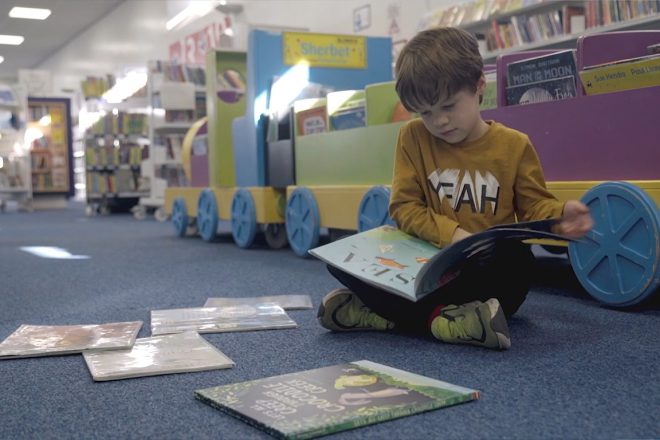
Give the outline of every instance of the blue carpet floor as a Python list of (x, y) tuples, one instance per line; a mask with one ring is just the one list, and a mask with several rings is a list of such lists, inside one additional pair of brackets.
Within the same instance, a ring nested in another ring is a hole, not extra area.
[[(234, 369), (94, 383), (81, 355), (0, 360), (0, 439), (116, 439), (237, 439), (270, 438), (265, 434), (194, 399), (193, 390), (363, 359), (367, 359), (482, 391), (479, 401), (332, 435), (336, 439), (489, 438), (525, 439), (660, 438), (660, 308), (656, 303), (632, 310), (614, 310), (601, 306), (581, 289), (565, 259), (539, 257), (535, 275), (536, 285), (510, 325), (513, 347), (504, 352), (447, 344), (397, 334), (367, 333), (336, 334), (325, 331), (316, 323), (315, 310), (289, 311), (300, 328), (257, 332), (208, 334), (203, 336), (237, 363)], [(22, 324), (81, 324), (137, 320), (145, 321), (138, 337), (149, 337), (149, 310), (202, 306), (208, 296), (252, 296), (282, 294), (310, 294), (316, 307), (325, 293), (338, 286), (320, 261), (299, 259), (288, 249), (274, 251), (261, 244), (250, 250), (238, 249), (225, 232), (212, 244), (197, 238), (176, 239), (170, 224), (136, 220), (125, 214), (87, 218), (82, 205), (71, 203), (67, 210), (0, 214), (0, 341)], [(56, 246), (90, 259), (59, 260), (40, 258), (20, 250), (21, 246)]]

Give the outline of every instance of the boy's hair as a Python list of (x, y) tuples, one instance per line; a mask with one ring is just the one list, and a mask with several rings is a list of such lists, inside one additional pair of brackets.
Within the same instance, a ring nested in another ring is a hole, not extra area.
[(422, 108), (434, 105), (440, 99), (446, 99), (465, 88), (475, 92), (483, 70), (483, 60), (480, 54), (476, 37), (461, 29), (448, 27), (440, 27), (420, 32), (408, 42), (402, 50), (395, 64), (396, 91), (403, 105), (408, 111), (415, 112)]

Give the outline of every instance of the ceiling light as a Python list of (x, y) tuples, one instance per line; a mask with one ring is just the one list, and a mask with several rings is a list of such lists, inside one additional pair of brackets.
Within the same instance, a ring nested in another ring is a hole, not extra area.
[(0, 35), (0, 44), (13, 45), (18, 45), (22, 44), (24, 40), (24, 36), (10, 35)]
[(4, 57), (0, 56), (0, 62), (1, 64), (4, 60)]
[(216, 2), (215, 0), (200, 1), (192, 2), (184, 9), (166, 22), (166, 29), (169, 31), (181, 25), (182, 23), (191, 19), (202, 17), (208, 13), (214, 8)]
[(45, 20), (51, 13), (50, 9), (35, 8), (21, 7), (14, 7), (9, 11), (9, 16), (13, 18), (33, 19), (40, 20)]

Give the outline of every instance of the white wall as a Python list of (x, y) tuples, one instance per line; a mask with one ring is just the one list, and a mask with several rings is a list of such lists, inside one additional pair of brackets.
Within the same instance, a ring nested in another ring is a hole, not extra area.
[[(63, 89), (79, 88), (80, 79), (87, 75), (120, 74), (126, 69), (136, 65), (144, 66), (149, 59), (167, 59), (170, 44), (188, 34), (202, 29), (209, 23), (223, 21), (224, 15), (216, 11), (173, 32), (166, 31), (165, 23), (187, 3), (181, 0), (127, 0), (44, 62), (37, 68), (50, 70), (53, 75), (55, 95)], [(417, 32), (419, 22), (425, 13), (466, 0), (229, 0), (243, 5), (243, 11), (232, 18), (237, 27), (236, 49), (245, 49), (247, 29), (251, 26), (268, 26), (274, 28), (295, 28), (308, 29), (313, 32), (353, 34), (353, 10), (370, 4), (372, 25), (357, 34), (373, 36), (389, 36), (392, 20), (396, 20), (399, 31), (392, 35), (394, 41), (408, 39)]]

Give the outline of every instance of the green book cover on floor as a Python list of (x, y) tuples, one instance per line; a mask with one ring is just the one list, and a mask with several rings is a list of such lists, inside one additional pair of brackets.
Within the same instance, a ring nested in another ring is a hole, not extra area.
[(240, 419), (279, 438), (292, 439), (307, 439), (402, 417), (478, 399), (479, 391), (455, 385), (369, 361), (364, 360), (343, 364), (199, 390), (195, 391), (195, 397), (213, 407)]

